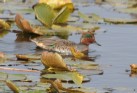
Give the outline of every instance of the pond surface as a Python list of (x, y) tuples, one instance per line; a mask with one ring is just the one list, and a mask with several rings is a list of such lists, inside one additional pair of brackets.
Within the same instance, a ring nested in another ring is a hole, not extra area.
[[(105, 24), (98, 24), (101, 28), (100, 30), (96, 31), (96, 36), (95, 34), (96, 40), (103, 46), (99, 46), (93, 45), (95, 44), (90, 45), (90, 51), (89, 55), (99, 55), (99, 56), (95, 61), (95, 63), (99, 64), (103, 70), (104, 71), (103, 75), (95, 75), (91, 76), (92, 80), (88, 83), (84, 83), (83, 86), (86, 87), (91, 87), (96, 89), (105, 90), (109, 90), (109, 93), (137, 93), (137, 76), (133, 77), (130, 76), (130, 72), (126, 72), (127, 69), (131, 69), (129, 65), (134, 63), (137, 64), (137, 25), (135, 24), (107, 24), (103, 23)], [(2, 51), (6, 53), (7, 54), (17, 54), (30, 53), (34, 53), (38, 52), (36, 49), (36, 45), (33, 43), (29, 41), (23, 41), (17, 40), (17, 34), (12, 32), (9, 32), (8, 34), (1, 38), (0, 39), (0, 51)], [(91, 1), (90, 3), (86, 3), (87, 7), (82, 4), (76, 4), (79, 10), (80, 11), (86, 14), (96, 13), (102, 17), (109, 18), (133, 18), (132, 15), (128, 14), (119, 13), (116, 11), (114, 11), (112, 6), (108, 5), (100, 5), (94, 4), (92, 0)], [(74, 35), (69, 37), (69, 40), (73, 40), (74, 41), (79, 42), (79, 35)], [(99, 93), (107, 93), (105, 92), (96, 92)], [(26, 18), (30, 18), (30, 16), (26, 16)], [(93, 24), (92, 24), (90, 25), (95, 25)]]

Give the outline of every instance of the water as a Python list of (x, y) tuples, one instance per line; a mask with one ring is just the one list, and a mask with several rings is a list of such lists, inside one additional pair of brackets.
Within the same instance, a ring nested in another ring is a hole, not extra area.
[[(130, 72), (128, 72), (124, 71), (127, 69), (131, 69), (129, 65), (134, 63), (137, 64), (137, 25), (133, 24), (128, 25), (124, 24), (119, 25), (109, 24), (100, 24), (101, 29), (106, 30), (106, 32), (105, 32), (101, 30), (97, 31), (95, 36), (97, 41), (102, 45), (101, 47), (94, 45), (90, 45), (90, 50), (96, 52), (92, 52), (88, 54), (91, 55), (101, 55), (94, 61), (100, 65), (104, 72), (104, 74), (102, 75), (95, 75), (90, 77), (92, 78), (91, 82), (83, 84), (84, 87), (94, 87), (99, 89), (110, 88), (114, 89), (114, 93), (137, 93), (135, 90), (137, 90), (137, 78), (135, 77), (131, 77), (129, 76)], [(26, 40), (21, 42), (16, 40), (17, 36), (14, 32), (10, 32), (2, 38), (0, 38), (0, 51), (2, 51), (8, 54), (8, 53), (12, 54), (21, 53), (33, 53), (38, 52), (35, 50), (36, 46), (35, 44), (31, 42)], [(108, 18), (133, 18), (132, 15), (119, 13), (115, 11), (113, 11), (113, 9), (103, 5), (101, 6), (91, 3), (90, 6), (84, 7), (79, 6), (79, 11), (80, 11), (86, 14), (95, 13), (103, 17)], [(75, 36), (75, 35), (69, 37), (69, 40), (72, 40), (78, 42), (80, 37), (79, 35)]]

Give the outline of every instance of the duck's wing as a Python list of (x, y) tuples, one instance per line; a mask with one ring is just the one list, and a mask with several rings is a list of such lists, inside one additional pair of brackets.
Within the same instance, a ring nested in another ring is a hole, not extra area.
[(74, 42), (63, 39), (52, 37), (54, 38), (47, 38), (42, 36), (42, 37), (35, 38), (31, 40), (33, 42), (39, 47), (43, 49), (49, 50), (50, 51), (54, 51), (68, 55), (71, 54), (69, 47), (74, 46), (75, 48), (76, 44)]

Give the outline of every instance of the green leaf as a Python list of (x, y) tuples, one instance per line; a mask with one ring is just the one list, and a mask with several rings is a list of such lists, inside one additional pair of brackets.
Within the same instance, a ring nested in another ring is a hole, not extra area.
[(53, 18), (55, 17), (55, 14), (53, 10), (49, 5), (42, 3), (35, 5), (34, 8), (35, 14), (39, 21), (40, 21), (46, 26), (50, 28), (52, 25)]
[(80, 74), (77, 72), (54, 72), (57, 74), (47, 74), (42, 76), (42, 77), (47, 78), (55, 78), (63, 80), (68, 81), (72, 80), (74, 83), (80, 86), (81, 86), (81, 84), (83, 80), (84, 76)]
[(83, 21), (88, 21), (88, 23), (91, 19), (86, 15), (79, 11), (78, 10), (78, 15), (83, 19), (85, 20)]
[(6, 73), (0, 72), (0, 82), (2, 80), (6, 80), (8, 75)]
[(100, 21), (104, 19), (99, 16), (99, 15), (92, 13), (91, 16), (92, 16), (92, 20), (96, 21)]
[(130, 14), (134, 13), (132, 14), (137, 14), (137, 7), (130, 7), (132, 8), (127, 8), (116, 10), (121, 12), (124, 13), (132, 13)]
[(27, 90), (25, 91), (21, 92), (23, 93), (46, 93), (46, 91), (42, 90)]
[(8, 79), (11, 80), (25, 80), (26, 79), (26, 75), (20, 74), (8, 74)]
[(69, 16), (70, 16), (71, 12), (69, 8), (65, 6), (65, 7), (62, 8), (57, 15), (53, 20), (53, 23), (66, 23)]
[(112, 19), (108, 18), (104, 18), (104, 21), (109, 23), (118, 24), (137, 24), (137, 20), (135, 19), (118, 19), (110, 18)]

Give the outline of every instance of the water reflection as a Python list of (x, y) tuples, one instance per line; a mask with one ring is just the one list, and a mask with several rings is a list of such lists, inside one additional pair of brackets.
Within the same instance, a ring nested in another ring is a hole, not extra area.
[(22, 42), (26, 41), (29, 42), (31, 38), (39, 37), (37, 36), (39, 35), (34, 35), (30, 34), (32, 35), (28, 34), (25, 34), (21, 32), (19, 33), (17, 33), (16, 36), (16, 40), (14, 41), (18, 42)]

